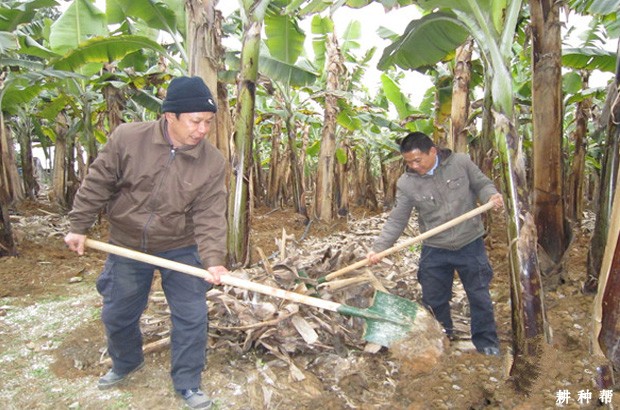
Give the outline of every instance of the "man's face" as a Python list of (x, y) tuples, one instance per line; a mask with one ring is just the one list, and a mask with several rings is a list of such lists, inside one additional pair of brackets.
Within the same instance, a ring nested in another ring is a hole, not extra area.
[(208, 133), (216, 114), (212, 112), (196, 112), (194, 113), (181, 113), (178, 117), (173, 113), (165, 113), (168, 124), (168, 132), (174, 146), (178, 147), (186, 145), (196, 145), (204, 139)]
[(417, 149), (407, 152), (401, 154), (407, 166), (412, 170), (420, 175), (424, 175), (428, 172), (434, 167), (436, 160), (437, 152), (435, 147), (431, 147), (428, 153), (426, 154)]

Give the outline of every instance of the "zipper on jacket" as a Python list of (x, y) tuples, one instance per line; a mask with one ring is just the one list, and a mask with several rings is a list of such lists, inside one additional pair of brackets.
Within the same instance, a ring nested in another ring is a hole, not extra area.
[[(175, 158), (176, 154), (176, 149), (171, 144), (170, 149), (170, 153), (166, 162), (164, 165), (164, 169), (159, 180), (149, 196), (149, 202), (153, 200), (159, 192), (163, 186), (163, 182), (168, 174), (169, 169), (171, 164)], [(148, 218), (143, 228), (142, 235), (142, 251), (146, 253), (148, 250), (148, 230), (149, 226), (153, 219), (155, 215), (155, 210), (153, 209), (150, 213)]]

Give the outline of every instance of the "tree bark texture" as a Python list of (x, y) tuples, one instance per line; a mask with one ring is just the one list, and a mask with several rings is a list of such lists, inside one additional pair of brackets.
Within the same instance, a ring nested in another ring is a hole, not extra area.
[(315, 200), (315, 217), (319, 220), (326, 222), (332, 222), (334, 209), (336, 205), (334, 199), (334, 182), (335, 162), (336, 140), (336, 130), (338, 110), (337, 104), (338, 100), (334, 93), (339, 89), (339, 78), (343, 70), (343, 64), (336, 37), (333, 32), (327, 39), (327, 79), (324, 108), (324, 119), (318, 165)]
[(351, 173), (351, 162), (352, 160), (351, 149), (348, 145), (348, 141), (345, 137), (340, 143), (340, 147), (346, 154), (347, 159), (345, 163), (336, 162), (335, 172), (337, 185), (336, 188), (336, 204), (338, 216), (345, 216), (349, 213), (350, 207), (350, 195)]
[(17, 256), (17, 247), (13, 238), (12, 231), (12, 227), (10, 222), (9, 201), (10, 203), (4, 182), (0, 179), (0, 257), (7, 256)]
[(513, 350), (514, 360), (511, 372), (516, 387), (523, 391), (529, 391), (533, 382), (540, 373), (540, 361), (544, 342), (549, 339), (544, 306), (541, 275), (537, 253), (537, 238), (535, 222), (529, 209), (528, 186), (525, 173), (525, 160), (521, 154), (519, 137), (513, 124), (506, 116), (500, 113), (495, 113), (495, 119), (498, 147), (502, 164), (502, 176), (506, 201), (507, 229), (509, 247), (509, 262), (511, 287), (513, 341)]
[(558, 267), (570, 241), (570, 236), (565, 217), (564, 204), (562, 133), (563, 128), (561, 76), (561, 25), (559, 19), (560, 3), (553, 0), (530, 0), (532, 39), (532, 53), (533, 85), (532, 89), (533, 151), (533, 208), (537, 229), (539, 245), (543, 248), (553, 266), (543, 266), (543, 275), (559, 275), (561, 271)]
[[(592, 102), (592, 98), (586, 98), (577, 103), (575, 115), (575, 129), (571, 136), (573, 142), (574, 150), (572, 157), (572, 161), (570, 174), (568, 178), (568, 192), (566, 204), (567, 218), (577, 221), (581, 221), (584, 208), (585, 197), (584, 192), (585, 164), (587, 141), (587, 129), (589, 114)], [(582, 89), (588, 89), (588, 83), (589, 73), (585, 72), (581, 72), (582, 80)]]
[(471, 59), (473, 48), (473, 41), (471, 39), (457, 49), (455, 58), (456, 64), (454, 70), (454, 79), (452, 91), (451, 112), (451, 128), (450, 137), (452, 141), (451, 145), (456, 152), (468, 153), (468, 133), (467, 128), (469, 113), (470, 99)]
[[(32, 128), (29, 124), (20, 131), (22, 131), (19, 137), (21, 160), (22, 176), (26, 198), (34, 200), (37, 197), (39, 186), (35, 178), (35, 172), (33, 164), (32, 143), (31, 136)], [(29, 118), (24, 120), (28, 123), (30, 122)]]
[(126, 101), (121, 91), (117, 88), (111, 85), (105, 85), (102, 90), (103, 95), (106, 103), (106, 112), (109, 130), (110, 135), (123, 121), (123, 112), (126, 106)]
[(286, 126), (288, 141), (288, 148), (290, 171), (290, 185), (295, 211), (308, 219), (308, 213), (305, 198), (305, 192), (302, 167), (298, 155), (297, 140), (297, 136), (295, 124), (292, 114), (287, 116), (286, 122)]
[(358, 205), (374, 211), (378, 210), (377, 188), (376, 183), (372, 173), (370, 160), (369, 157), (369, 150), (366, 149), (357, 151), (355, 149), (350, 152), (352, 153), (351, 168), (358, 171), (353, 173), (352, 194), (353, 195), (352, 202)]
[(432, 138), (437, 145), (442, 147), (453, 148), (449, 136), (450, 121), (452, 104), (451, 102), (452, 96), (452, 78), (448, 76), (443, 76), (438, 79), (435, 85), (436, 89), (435, 96), (435, 114), (433, 120), (433, 126), (434, 126)]
[(596, 292), (598, 279), (608, 234), (609, 224), (611, 216), (612, 202), (615, 190), (615, 182), (617, 177), (619, 164), (618, 151), (620, 147), (620, 127), (613, 125), (611, 111), (614, 102), (618, 97), (617, 85), (612, 84), (608, 88), (608, 92), (603, 113), (608, 113), (601, 117), (607, 131), (607, 137), (605, 143), (603, 157), (601, 161), (601, 172), (599, 186), (597, 192), (597, 201), (595, 226), (590, 243), (587, 265), (587, 277), (583, 288), (587, 292)]
[(593, 306), (591, 334), (591, 344), (593, 357), (597, 359), (601, 367), (608, 367), (611, 362), (617, 369), (620, 365), (620, 328), (618, 324), (620, 320), (620, 212), (620, 191), (615, 189), (611, 217), (609, 225), (609, 232), (605, 246), (605, 250), (601, 265), (601, 269), (598, 284), (598, 289)]
[(271, 133), (271, 147), (269, 159), (269, 172), (267, 177), (266, 190), (266, 195), (265, 199), (266, 205), (274, 209), (278, 207), (282, 198), (281, 184), (282, 184), (281, 151), (281, 142), (282, 124), (281, 119), (275, 117)]
[(613, 252), (613, 257), (609, 271), (603, 286), (599, 288), (603, 293), (601, 304), (602, 308), (601, 325), (597, 341), (608, 360), (611, 362), (616, 369), (620, 368), (620, 266), (620, 242), (616, 241), (616, 245), (608, 251)]
[(265, 194), (266, 178), (265, 172), (262, 166), (261, 153), (259, 150), (253, 150), (253, 168), (252, 172), (253, 178), (251, 182), (252, 186), (252, 200), (254, 204), (260, 204), (264, 203)]
[(7, 184), (9, 180), (7, 171), (8, 165), (4, 154), (5, 150), (4, 146), (8, 140), (6, 135), (7, 131), (4, 122), (4, 115), (0, 110), (0, 152), (4, 153), (0, 157), (0, 256), (15, 256), (17, 252), (16, 244), (13, 238), (10, 220), (9, 207), (11, 200), (9, 196)]
[(236, 110), (236, 121), (232, 159), (232, 174), (230, 184), (228, 215), (228, 241), (229, 263), (231, 267), (236, 268), (247, 265), (250, 261), (250, 248), (249, 243), (251, 196), (252, 166), (253, 157), (252, 152), (254, 124), (256, 82), (258, 74), (258, 65), (262, 19), (254, 20), (250, 19), (244, 29), (242, 45), (240, 77)]
[(66, 138), (67, 126), (64, 120), (64, 115), (60, 112), (57, 117), (56, 128), (56, 139), (54, 147), (54, 155), (52, 175), (52, 200), (62, 207), (69, 207), (66, 201), (67, 181), (67, 171), (66, 167), (67, 163), (67, 143)]
[(493, 145), (494, 137), (494, 122), (492, 110), (489, 108), (492, 106), (491, 85), (489, 79), (485, 76), (485, 81), (482, 116), (480, 136), (472, 141), (469, 145), (469, 152), (470, 156), (484, 174), (489, 176), (493, 175), (493, 161), (494, 155), (492, 155), (494, 149)]
[(384, 209), (390, 209), (395, 205), (396, 191), (396, 185), (399, 177), (404, 171), (404, 165), (399, 155), (397, 160), (391, 160), (388, 158), (382, 158), (380, 162), (382, 182), (383, 184), (384, 197), (383, 204)]
[[(3, 122), (0, 132), (0, 161), (2, 165), (0, 178), (2, 178), (8, 197), (9, 203), (24, 201), (24, 190), (21, 179), (18, 172), (13, 140), (8, 129)], [(2, 118), (4, 122), (3, 115)]]
[[(594, 301), (591, 339), (592, 355), (599, 363), (595, 380), (596, 387), (600, 389), (607, 389), (612, 388), (614, 384), (613, 369), (620, 369), (620, 306), (620, 191), (615, 188), (610, 212), (611, 216), (608, 223), (608, 232), (599, 275), (592, 281), (587, 281), (585, 285), (597, 286), (597, 293)], [(614, 104), (609, 105), (612, 123), (617, 124), (620, 117), (620, 108), (617, 104), (617, 99), (613, 98)], [(616, 78), (614, 90), (617, 98), (618, 84), (620, 86), (620, 61), (616, 68)], [(619, 128), (616, 124), (615, 130), (616, 142), (620, 136)], [(616, 174), (614, 181), (616, 188), (619, 182), (620, 174)], [(618, 54), (620, 57), (620, 41), (618, 47)]]
[(231, 156), (230, 137), (233, 127), (228, 101), (226, 86), (218, 81), (218, 73), (223, 67), (223, 63), (225, 50), (221, 43), (222, 35), (222, 16), (220, 11), (216, 10), (217, 0), (186, 0), (185, 4), (187, 19), (189, 70), (190, 75), (195, 75), (203, 78), (213, 95), (217, 100), (217, 111), (215, 124), (208, 137), (210, 142), (220, 150), (228, 161)]
[[(310, 140), (311, 126), (308, 124), (304, 124), (300, 121), (297, 126), (301, 129), (301, 142), (299, 152), (298, 163), (300, 164), (301, 178), (301, 187), (303, 195), (302, 201), (305, 205), (307, 201), (306, 193), (308, 189), (307, 187), (313, 185), (314, 181), (314, 176), (309, 172), (305, 172), (305, 166), (307, 159), (307, 153), (308, 145)], [(308, 213), (307, 210), (305, 216), (308, 221)]]

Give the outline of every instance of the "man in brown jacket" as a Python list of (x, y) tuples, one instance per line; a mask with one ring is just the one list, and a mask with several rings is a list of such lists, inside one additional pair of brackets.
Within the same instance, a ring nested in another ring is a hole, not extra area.
[[(227, 223), (226, 212), (225, 160), (219, 151), (205, 139), (215, 117), (216, 107), (210, 91), (200, 77), (179, 77), (171, 81), (162, 108), (164, 115), (157, 121), (123, 124), (116, 129), (90, 168), (76, 195), (70, 217), (70, 231), (64, 239), (70, 250), (83, 254), (86, 235), (101, 209), (105, 208), (110, 227), (109, 242), (197, 267), (206, 267), (211, 274), (213, 284), (220, 284), (220, 276), (229, 273), (225, 267)], [(200, 389), (201, 373), (205, 367), (208, 317), (206, 293), (213, 285), (200, 278), (110, 254), (97, 281), (97, 289), (103, 298), (102, 318), (106, 331), (109, 354), (113, 363), (112, 369), (99, 380), (99, 388), (104, 389), (118, 384), (144, 365), (141, 334), (139, 325), (140, 317), (146, 307), (155, 268), (159, 269), (163, 287), (171, 312), (171, 374), (174, 387), (190, 408), (209, 408), (212, 403)]]

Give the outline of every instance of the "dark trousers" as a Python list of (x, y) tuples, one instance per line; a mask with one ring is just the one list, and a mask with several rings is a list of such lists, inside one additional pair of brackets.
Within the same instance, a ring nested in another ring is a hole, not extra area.
[[(97, 289), (103, 297), (102, 320), (105, 326), (108, 344), (108, 352), (113, 362), (113, 370), (120, 375), (125, 374), (132, 370), (144, 360), (142, 349), (142, 335), (140, 329), (140, 317), (146, 308), (155, 269), (160, 269), (162, 285), (171, 313), (171, 375), (175, 389), (184, 389), (200, 387), (201, 373), (205, 366), (208, 323), (208, 314), (206, 302), (206, 293), (211, 285), (203, 279), (141, 262), (110, 254), (106, 261), (104, 269), (97, 281)], [(195, 246), (163, 252), (157, 255), (163, 258), (198, 267), (202, 266)]]
[(483, 239), (480, 238), (457, 250), (452, 250), (423, 246), (418, 274), (418, 279), (422, 287), (423, 303), (430, 309), (449, 335), (453, 333), (453, 324), (450, 311), (450, 302), (452, 295), (454, 272), (456, 270), (462, 283), (468, 299), (471, 313), (471, 328), (472, 342), (479, 351), (488, 346), (499, 347), (492, 302), (489, 291), (489, 285), (493, 275), (484, 244)]

